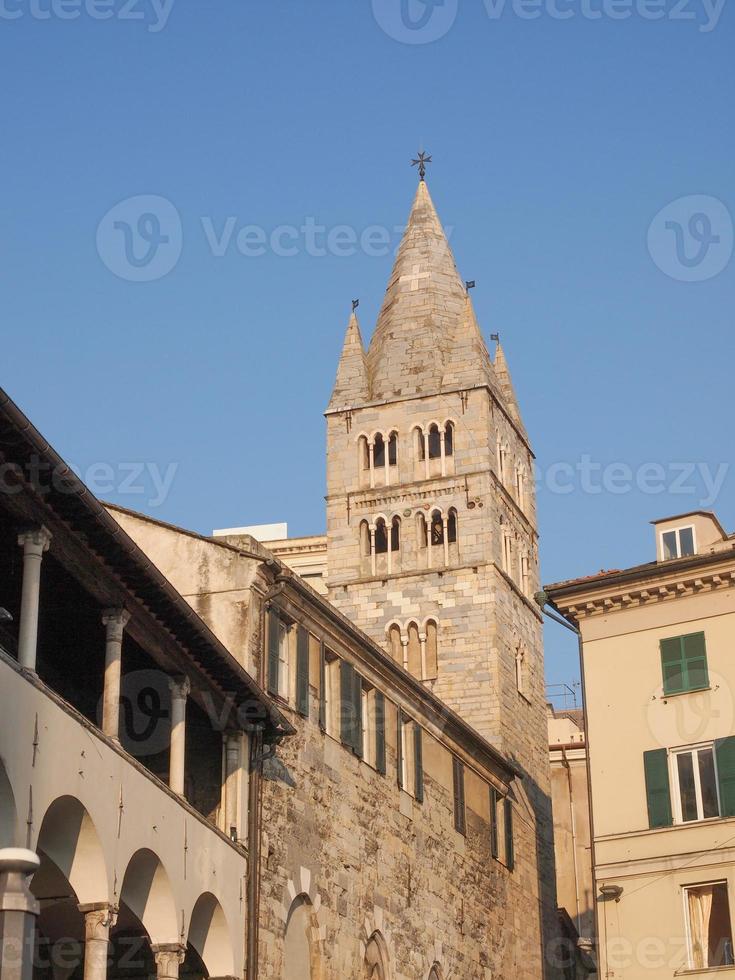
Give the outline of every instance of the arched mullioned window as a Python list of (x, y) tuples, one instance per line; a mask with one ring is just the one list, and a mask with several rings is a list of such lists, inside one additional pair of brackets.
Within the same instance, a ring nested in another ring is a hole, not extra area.
[(450, 544), (457, 542), (457, 513), (455, 508), (450, 508), (448, 513), (447, 532), (447, 537)]
[(441, 435), (440, 430), (437, 424), (432, 424), (429, 429), (428, 443), (429, 453), (429, 459), (437, 459), (441, 457)]
[(430, 532), (432, 546), (444, 544), (444, 527), (442, 515), (439, 510), (434, 510), (431, 515)]
[(368, 521), (364, 520), (360, 524), (360, 549), (362, 557), (370, 557), (371, 552), (370, 533)]
[(413, 431), (414, 444), (415, 458), (419, 461), (425, 461), (425, 442), (423, 428), (416, 426)]
[(454, 447), (454, 425), (450, 420), (445, 423), (444, 437), (445, 445), (445, 456), (452, 456)]
[(419, 628), (417, 623), (413, 621), (407, 625), (408, 647), (407, 652), (408, 662), (407, 666), (410, 673), (415, 677), (421, 678), (422, 674), (422, 645), (419, 633)]
[(386, 527), (386, 521), (381, 517), (375, 521), (375, 554), (385, 554), (388, 550), (388, 535)]
[(400, 550), (400, 538), (401, 520), (399, 516), (394, 516), (391, 522), (391, 551), (395, 553)]
[(394, 623), (389, 628), (388, 633), (389, 647), (392, 658), (399, 664), (403, 664), (403, 651), (400, 625)]
[(388, 441), (388, 461), (389, 465), (397, 465), (398, 447), (398, 436), (397, 432), (393, 431), (389, 434)]
[(518, 505), (521, 510), (525, 510), (525, 475), (523, 467), (520, 463), (516, 469), (516, 500)]
[(373, 448), (373, 453), (374, 467), (377, 469), (385, 466), (385, 457), (386, 447), (384, 438), (381, 433), (376, 433), (374, 437)]
[(436, 964), (432, 968), (429, 974), (428, 980), (443, 980), (443, 978), (439, 968)]
[(425, 659), (423, 667), (423, 680), (434, 680), (438, 675), (438, 627), (435, 620), (431, 619), (426, 622)]
[(362, 470), (370, 470), (370, 460), (369, 445), (367, 437), (365, 435), (361, 435), (358, 440), (358, 447), (359, 465)]
[(419, 550), (426, 550), (428, 543), (428, 533), (426, 517), (421, 511), (416, 514), (416, 521), (417, 537)]

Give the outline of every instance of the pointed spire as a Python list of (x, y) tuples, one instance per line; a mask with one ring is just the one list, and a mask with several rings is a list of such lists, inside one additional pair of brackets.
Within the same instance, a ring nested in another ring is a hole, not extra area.
[(499, 390), (508, 413), (516, 423), (526, 439), (528, 437), (521, 417), (517, 399), (512, 382), (503, 349), (498, 338), (495, 354), (494, 368)]
[(349, 319), (337, 372), (335, 384), (328, 408), (347, 407), (367, 401), (369, 396), (367, 367), (364, 347), (357, 316), (354, 307)]
[(465, 304), (462, 319), (455, 335), (453, 348), (445, 370), (443, 381), (445, 387), (472, 387), (487, 384), (496, 391), (498, 387), (492, 362), (478, 322), (468, 290), (465, 296)]
[(450, 247), (430, 196), (426, 182), (422, 179), (419, 183), (406, 228), (397, 255), (367, 356), (373, 399), (437, 390), (442, 387), (445, 365), (451, 355), (455, 336), (464, 316), (466, 304), (466, 292), (458, 273)]

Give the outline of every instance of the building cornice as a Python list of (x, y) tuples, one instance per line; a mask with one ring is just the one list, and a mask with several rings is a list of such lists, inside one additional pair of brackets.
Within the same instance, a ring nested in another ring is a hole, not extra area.
[(696, 556), (691, 558), (659, 563), (610, 574), (592, 581), (579, 581), (546, 586), (545, 590), (554, 607), (577, 622), (583, 619), (631, 608), (646, 606), (675, 599), (732, 588), (735, 583), (735, 553), (728, 551)]

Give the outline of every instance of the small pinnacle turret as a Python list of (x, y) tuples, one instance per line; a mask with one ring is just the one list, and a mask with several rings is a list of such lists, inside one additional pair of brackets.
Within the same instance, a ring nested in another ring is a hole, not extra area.
[(368, 377), (365, 352), (355, 306), (353, 301), (353, 309), (349, 319), (337, 372), (335, 384), (328, 409), (349, 407), (367, 401), (369, 396)]

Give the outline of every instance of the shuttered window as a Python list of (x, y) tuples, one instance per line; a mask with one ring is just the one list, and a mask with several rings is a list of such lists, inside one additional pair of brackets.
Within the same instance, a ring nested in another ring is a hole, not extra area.
[(423, 735), (421, 726), (415, 723), (413, 732), (414, 736), (414, 794), (417, 801), (422, 802), (424, 798), (423, 754)]
[(649, 826), (652, 829), (671, 826), (673, 822), (672, 815), (668, 760), (667, 749), (645, 751), (643, 755)]
[(376, 691), (374, 704), (375, 716), (375, 735), (376, 739), (375, 752), (375, 766), (378, 772), (384, 775), (386, 772), (386, 742), (385, 719), (385, 699), (382, 692)]
[(664, 694), (673, 694), (705, 688), (709, 685), (704, 632), (699, 632), (660, 640), (660, 648), (664, 690)]
[(720, 816), (725, 817), (735, 816), (735, 735), (715, 741), (715, 752), (719, 787), (720, 805)]
[(498, 829), (498, 793), (495, 787), (490, 786), (490, 842), (491, 856), (497, 860), (499, 852)]
[(507, 868), (512, 871), (515, 865), (515, 849), (514, 838), (513, 815), (513, 805), (510, 798), (506, 797), (504, 803), (505, 854)]
[(362, 756), (362, 679), (351, 664), (343, 660), (340, 665), (340, 711), (341, 723), (340, 730), (342, 743), (351, 749), (358, 756)]
[(302, 626), (298, 626), (297, 638), (296, 679), (296, 709), (304, 718), (309, 716), (309, 632)]
[(272, 606), (268, 615), (268, 634), (267, 667), (268, 691), (274, 695), (279, 695), (279, 646), (280, 620), (277, 611)]
[(320, 654), (319, 658), (320, 666), (320, 675), (319, 724), (322, 731), (326, 733), (327, 729), (328, 695), (327, 688), (326, 653), (323, 642), (320, 647)]
[(397, 737), (397, 779), (399, 788), (404, 790), (404, 748), (403, 717), (399, 707), (396, 709), (397, 729), (396, 733)]
[(466, 835), (465, 789), (464, 784), (464, 767), (460, 760), (453, 756), (453, 778), (454, 800), (454, 821), (455, 829), (460, 833)]

